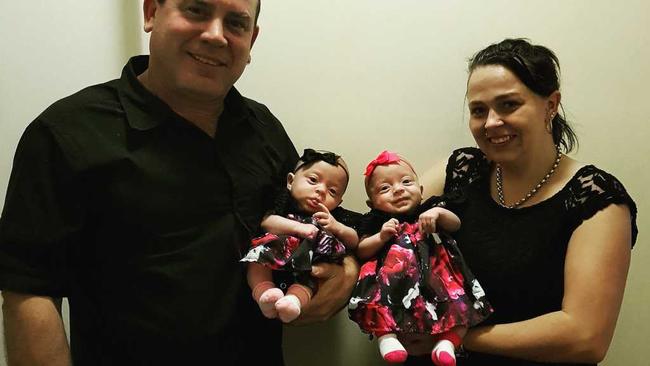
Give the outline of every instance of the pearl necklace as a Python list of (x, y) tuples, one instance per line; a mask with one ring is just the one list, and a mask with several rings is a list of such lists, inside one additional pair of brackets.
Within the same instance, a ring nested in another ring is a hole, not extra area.
[(562, 157), (562, 153), (557, 148), (557, 155), (554, 163), (551, 168), (538, 184), (533, 187), (525, 196), (513, 204), (511, 205), (506, 205), (503, 192), (503, 183), (502, 170), (501, 166), (497, 163), (496, 172), (496, 185), (499, 203), (502, 206), (509, 209), (513, 209), (518, 207), (527, 201), (536, 194), (539, 190), (548, 180), (552, 176), (559, 164)]

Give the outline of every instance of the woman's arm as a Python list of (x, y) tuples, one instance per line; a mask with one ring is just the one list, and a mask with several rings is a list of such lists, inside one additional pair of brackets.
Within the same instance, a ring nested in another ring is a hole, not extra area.
[(629, 209), (624, 205), (610, 205), (582, 223), (574, 232), (570, 240), (566, 256), (565, 269), (564, 296), (561, 310), (520, 322), (471, 329), (465, 338), (465, 347), (470, 350), (544, 362), (562, 362), (595, 363), (600, 362), (605, 356), (612, 339), (623, 296), (630, 260), (631, 236), (631, 222)]
[(71, 365), (69, 349), (61, 317), (52, 298), (3, 291), (3, 315), (8, 364), (12, 366), (23, 365), (57, 365), (66, 366)]

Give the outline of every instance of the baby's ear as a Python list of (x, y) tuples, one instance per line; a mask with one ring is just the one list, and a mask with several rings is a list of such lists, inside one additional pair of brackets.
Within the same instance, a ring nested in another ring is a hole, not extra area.
[(371, 209), (373, 209), (372, 201), (370, 199), (366, 200), (366, 202), (367, 206)]
[(288, 173), (287, 178), (287, 189), (290, 190), (295, 176), (293, 173)]

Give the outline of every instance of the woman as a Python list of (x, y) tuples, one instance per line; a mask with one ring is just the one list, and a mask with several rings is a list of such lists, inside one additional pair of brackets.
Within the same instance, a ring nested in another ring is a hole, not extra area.
[[(551, 50), (522, 39), (506, 39), (477, 53), (470, 61), (467, 98), (470, 115), (468, 125), (479, 147), (456, 150), (446, 163), (431, 169), (423, 178), (426, 195), (449, 194), (449, 207), (461, 217), (462, 226), (456, 237), (467, 262), (481, 282), (495, 311), (483, 324), (470, 330), (464, 340), (467, 357), (458, 359), (458, 365), (544, 365), (595, 364), (604, 358), (613, 335), (622, 300), (630, 259), (630, 249), (636, 238), (636, 206), (619, 181), (604, 171), (566, 156), (577, 142), (576, 136), (560, 112), (559, 61)], [(423, 354), (427, 341), (422, 339), (404, 339), (410, 352)], [(407, 365), (427, 364), (429, 359), (407, 360)]]

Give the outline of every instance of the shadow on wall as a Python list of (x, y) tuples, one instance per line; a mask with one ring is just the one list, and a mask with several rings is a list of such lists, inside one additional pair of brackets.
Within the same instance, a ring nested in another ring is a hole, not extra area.
[(142, 54), (144, 49), (143, 45), (143, 41), (145, 34), (143, 31), (143, 12), (142, 7), (143, 1), (123, 0), (120, 3), (122, 18), (120, 26), (122, 45), (122, 50), (125, 61), (132, 56)]

